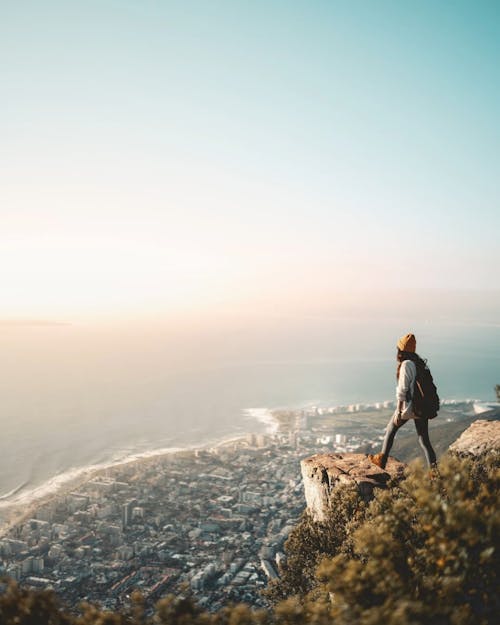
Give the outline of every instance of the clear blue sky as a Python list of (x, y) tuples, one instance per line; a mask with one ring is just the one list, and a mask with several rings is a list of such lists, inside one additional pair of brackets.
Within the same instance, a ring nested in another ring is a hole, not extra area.
[(0, 24), (0, 134), (2, 138), (0, 186), (1, 304), (6, 316), (61, 315), (177, 310), (279, 299), (368, 289), (435, 288), (497, 288), (500, 263), (499, 155), (500, 65), (500, 2), (306, 1), (60, 1), (3, 3)]

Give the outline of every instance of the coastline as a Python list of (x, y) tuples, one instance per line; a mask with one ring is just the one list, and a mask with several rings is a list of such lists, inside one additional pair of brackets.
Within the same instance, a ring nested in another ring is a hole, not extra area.
[(165, 448), (133, 455), (120, 461), (85, 467), (68, 472), (56, 477), (10, 501), (0, 502), (0, 540), (14, 526), (32, 517), (36, 509), (48, 503), (56, 497), (64, 497), (93, 479), (110, 470), (141, 463), (173, 455), (200, 450), (217, 448), (240, 441), (246, 440), (243, 435), (222, 440), (216, 444), (194, 445), (181, 448)]
[[(219, 449), (229, 445), (246, 442), (247, 433), (227, 435), (219, 439), (195, 443), (181, 447), (167, 447), (130, 454), (122, 459), (71, 469), (53, 477), (38, 486), (24, 492), (19, 492), (25, 485), (19, 485), (0, 498), (0, 539), (14, 526), (32, 517), (37, 508), (47, 503), (55, 497), (63, 497), (105, 472), (121, 467), (178, 454), (214, 449)], [(273, 416), (273, 411), (265, 408), (251, 408), (242, 410), (243, 415), (254, 418), (266, 426), (265, 434), (272, 435), (278, 431), (280, 425), (278, 419)]]
[(209, 449), (219, 448), (245, 440), (245, 436), (240, 435), (225, 438), (215, 443), (195, 444), (186, 447), (164, 448), (131, 455), (123, 460), (84, 467), (66, 472), (49, 480), (36, 488), (21, 494), (15, 498), (4, 502), (0, 501), (0, 539), (15, 525), (33, 516), (34, 511), (39, 507), (47, 503), (55, 497), (63, 497), (95, 478), (110, 470), (166, 457), (172, 455)]
[[(54, 498), (65, 496), (101, 474), (114, 469), (178, 454), (217, 449), (236, 444), (246, 444), (249, 431), (238, 434), (232, 434), (212, 441), (194, 443), (183, 447), (167, 447), (130, 454), (122, 459), (71, 469), (52, 478), (34, 488), (24, 492), (18, 492), (24, 485), (19, 485), (0, 499), (0, 540), (14, 526), (33, 516), (37, 508), (44, 505)], [(244, 415), (258, 421), (265, 426), (265, 435), (272, 436), (277, 434), (281, 427), (288, 425), (290, 416), (317, 408), (307, 408), (257, 408), (241, 409)], [(353, 405), (339, 405), (328, 409), (330, 415), (356, 414), (351, 410)], [(467, 403), (472, 405), (480, 400), (469, 399), (463, 400), (443, 400), (442, 404)], [(378, 410), (380, 405), (388, 402), (374, 402), (365, 404), (356, 404), (372, 410)]]

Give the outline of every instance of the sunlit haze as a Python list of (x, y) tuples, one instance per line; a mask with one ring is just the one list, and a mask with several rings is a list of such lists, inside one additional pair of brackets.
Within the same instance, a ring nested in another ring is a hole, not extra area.
[[(314, 300), (316, 313), (369, 291), (391, 293), (395, 302), (401, 289), (490, 290), (498, 288), (500, 213), (498, 209), (500, 84), (498, 79), (500, 30), (499, 3), (305, 2), (62, 2), (52, 1), (5, 4), (0, 25), (1, 91), (0, 285), (1, 317), (8, 320), (53, 319), (71, 322), (85, 318), (216, 314), (228, 310), (282, 310)], [(369, 297), (364, 306), (370, 308), (377, 298)]]

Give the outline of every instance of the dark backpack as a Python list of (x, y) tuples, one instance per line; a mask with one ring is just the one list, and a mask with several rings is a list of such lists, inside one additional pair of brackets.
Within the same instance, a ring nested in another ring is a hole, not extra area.
[(417, 373), (414, 390), (413, 402), (412, 406), (415, 417), (432, 419), (436, 417), (440, 407), (440, 400), (430, 371), (425, 360), (416, 363)]

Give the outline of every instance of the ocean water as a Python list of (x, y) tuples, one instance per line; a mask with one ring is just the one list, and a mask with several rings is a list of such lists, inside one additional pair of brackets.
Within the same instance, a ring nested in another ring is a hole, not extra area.
[[(248, 432), (268, 431), (272, 424), (268, 411), (276, 407), (327, 406), (380, 401), (393, 398), (395, 383), (395, 341), (408, 330), (402, 319), (294, 318), (260, 320), (258, 324), (244, 321), (210, 327), (173, 328), (161, 324), (123, 326), (119, 328), (56, 324), (0, 324), (0, 507), (54, 489), (70, 477), (90, 467), (106, 466), (137, 455), (213, 443)], [(423, 322), (411, 325), (418, 338), (418, 353), (428, 358), (441, 398), (494, 400), (494, 385), (500, 382), (500, 327), (492, 322)]]

